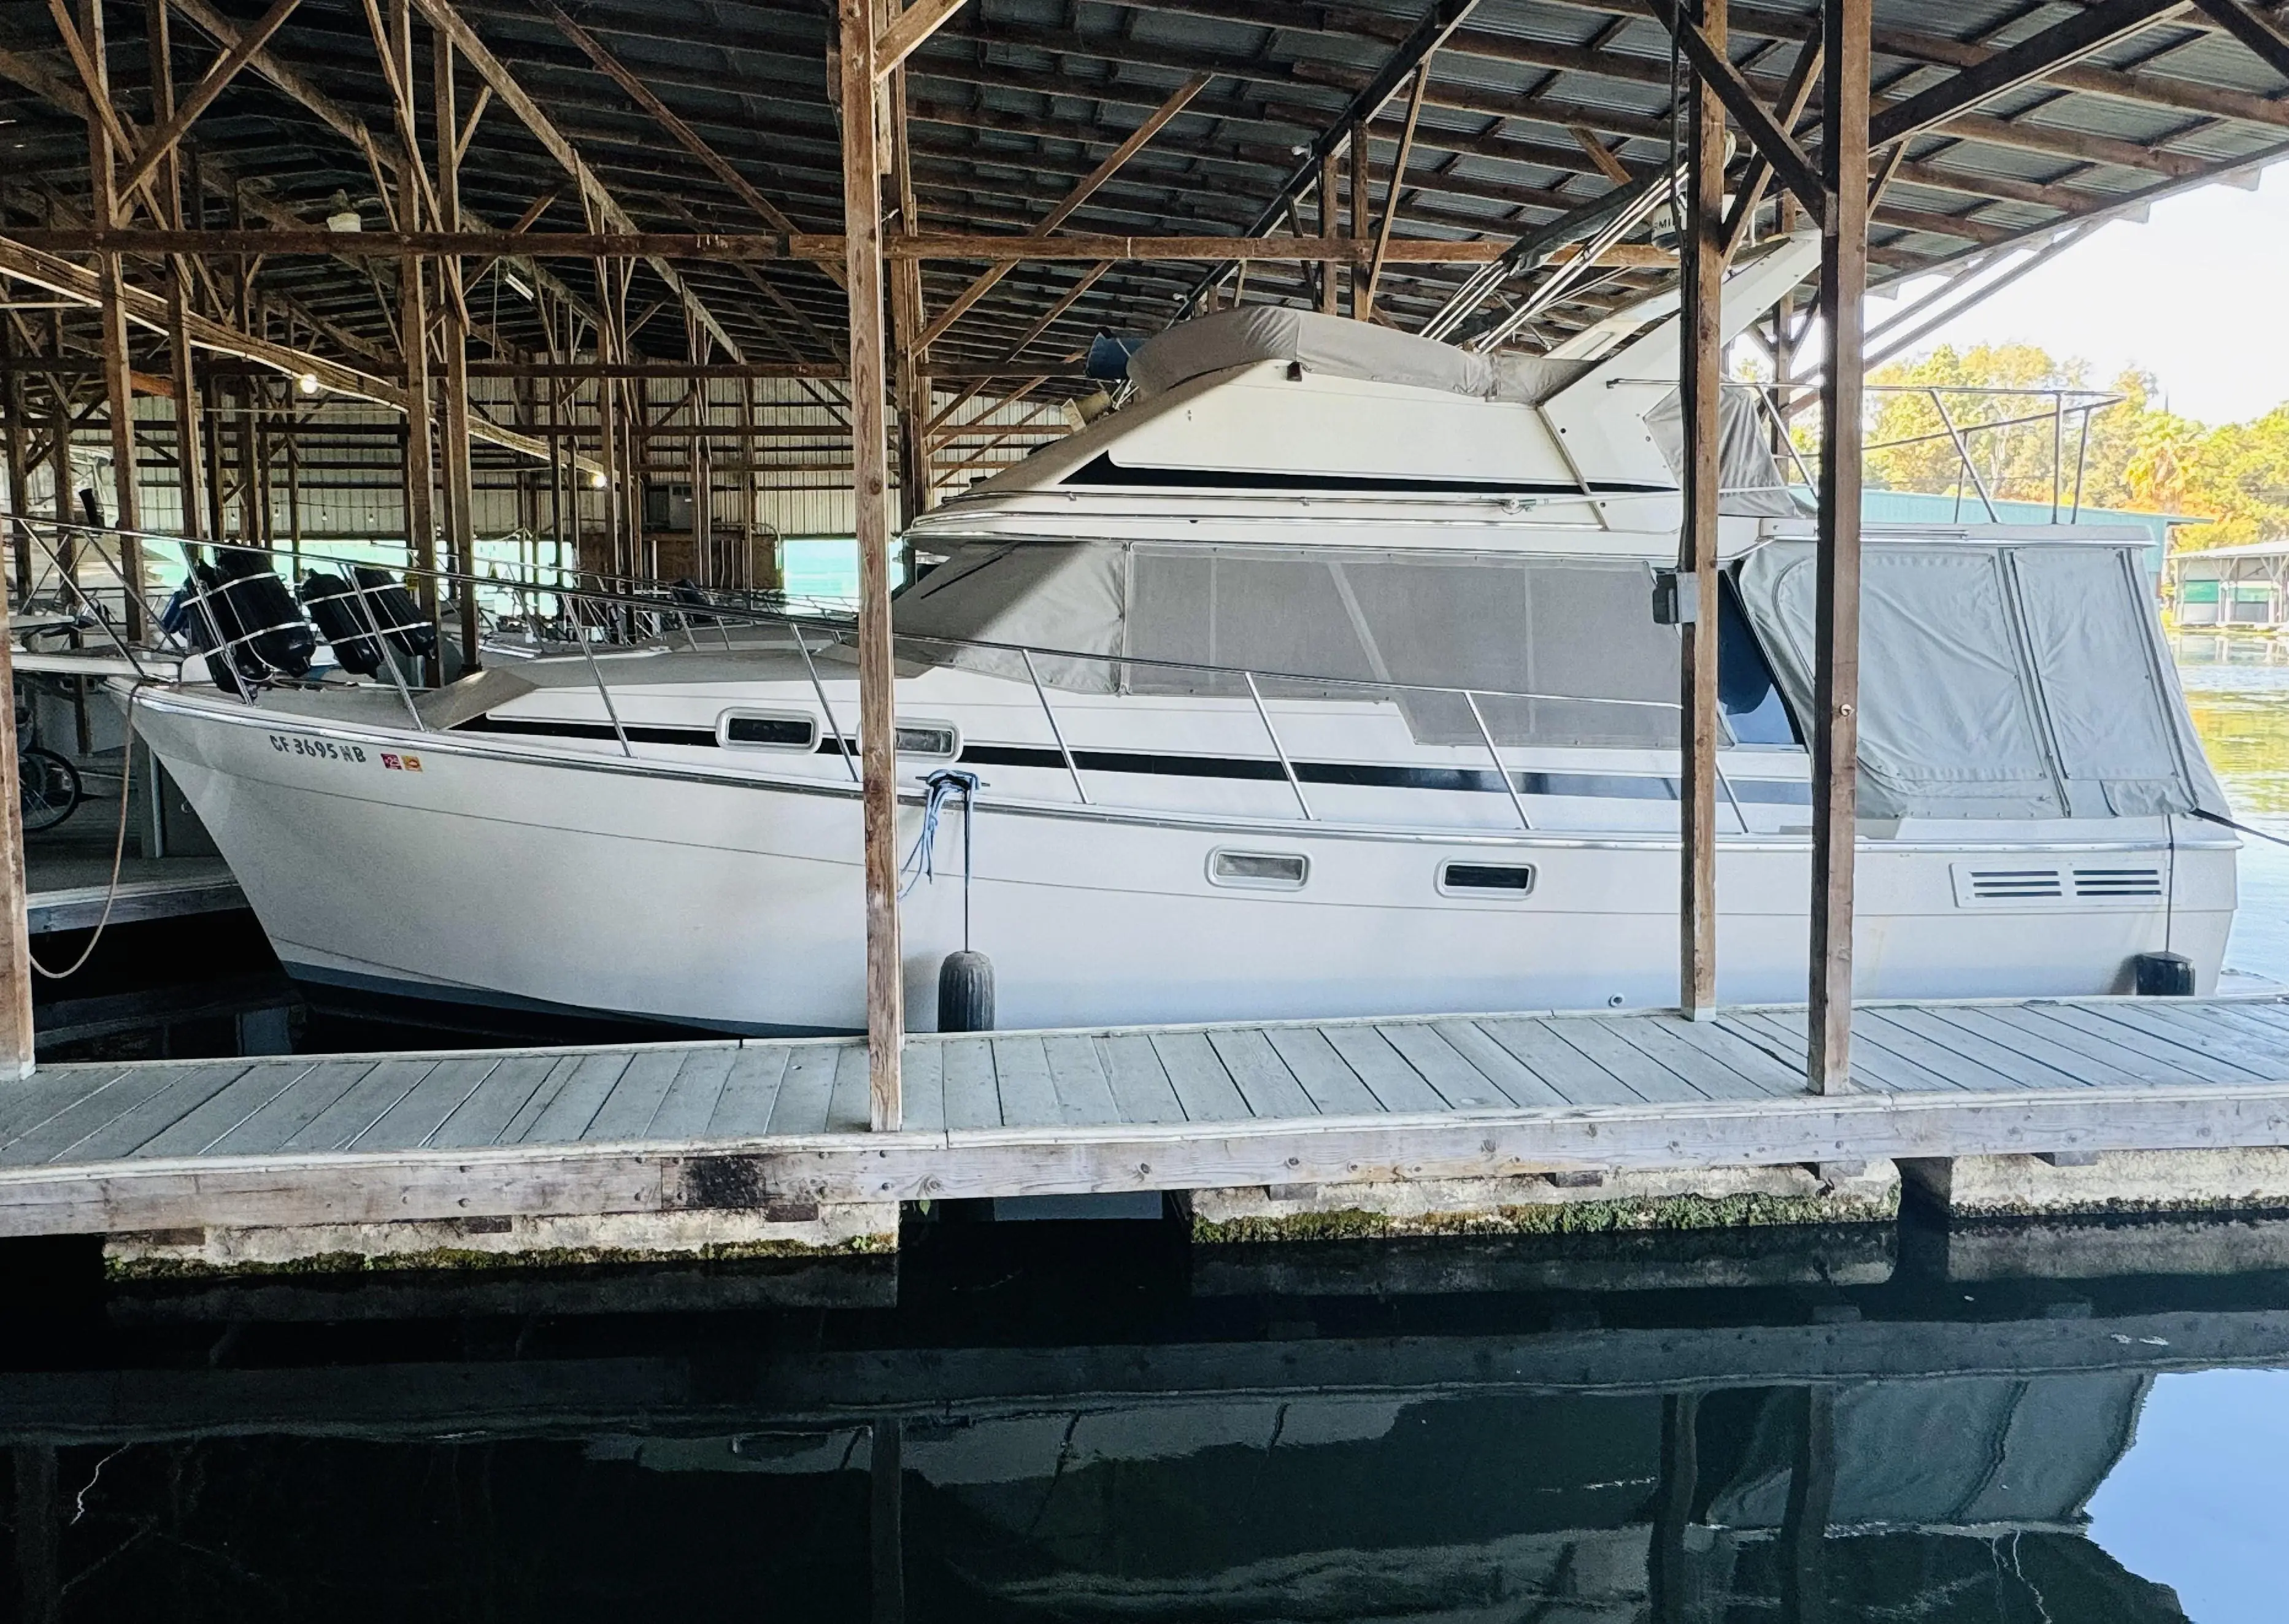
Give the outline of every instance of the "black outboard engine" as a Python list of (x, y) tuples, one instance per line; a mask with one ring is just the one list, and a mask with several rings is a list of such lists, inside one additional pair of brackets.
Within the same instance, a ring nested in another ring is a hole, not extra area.
[(380, 673), (385, 648), (377, 633), (377, 625), (387, 625), (377, 610), (370, 623), (366, 608), (358, 602), (354, 587), (337, 574), (314, 571), (304, 577), (298, 594), (319, 631), (331, 647), (339, 667), (356, 674), (371, 677)]
[(392, 645), (415, 658), (425, 658), (436, 650), (436, 630), (423, 614), (412, 595), (387, 572), (376, 567), (357, 564), (352, 571), (365, 604)]

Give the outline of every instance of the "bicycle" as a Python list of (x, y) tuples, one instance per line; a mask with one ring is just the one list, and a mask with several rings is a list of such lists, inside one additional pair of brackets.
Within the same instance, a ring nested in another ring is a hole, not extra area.
[(26, 834), (56, 827), (70, 816), (84, 798), (84, 788), (79, 770), (63, 756), (37, 744), (36, 708), (20, 692), (14, 702), (18, 744), (17, 760), (22, 824)]

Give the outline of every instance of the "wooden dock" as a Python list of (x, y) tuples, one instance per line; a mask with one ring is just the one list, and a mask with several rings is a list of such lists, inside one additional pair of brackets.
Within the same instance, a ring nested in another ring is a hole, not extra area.
[[(894, 1234), (901, 1201), (1157, 1190), (1318, 1195), (1321, 1206), (1451, 1180), (1586, 1185), (1648, 1169), (1757, 1169), (2037, 1155), (2070, 1168), (2099, 1154), (2289, 1147), (2289, 1001), (2271, 998), (2172, 1000), (2104, 999), (1876, 1005), (1856, 1012), (1854, 1093), (1820, 1097), (1805, 1092), (1802, 1009), (1740, 1009), (1697, 1024), (1667, 1013), (1495, 1015), (915, 1037), (908, 1043), (905, 1128), (869, 1133), (866, 1048), (855, 1039), (744, 1040), (627, 1047), (64, 1065), (44, 1068), (0, 1103), (0, 1235), (141, 1233), (150, 1244), (198, 1246), (211, 1230), (310, 1232), (316, 1250), (355, 1251), (430, 1224), (492, 1234), (517, 1223), (628, 1219), (661, 1222), (674, 1248), (858, 1214), (825, 1243)], [(565, 1244), (607, 1244), (578, 1228), (557, 1232)]]

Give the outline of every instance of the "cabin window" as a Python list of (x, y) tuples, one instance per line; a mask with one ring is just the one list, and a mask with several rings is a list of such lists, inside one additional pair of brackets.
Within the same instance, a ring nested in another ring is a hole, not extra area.
[(1735, 743), (1747, 745), (1796, 746), (1800, 742), (1767, 657), (1750, 627), (1733, 580), (1727, 576), (1720, 578), (1720, 617), (1719, 643), (1719, 704)]
[(1208, 877), (1213, 884), (1234, 888), (1285, 890), (1302, 889), (1309, 876), (1309, 859), (1303, 855), (1218, 849), (1210, 855)]
[(723, 744), (807, 752), (816, 748), (818, 734), (817, 720), (808, 714), (787, 712), (730, 712), (723, 714), (719, 724), (720, 736)]
[(1447, 861), (1439, 865), (1437, 888), (1441, 894), (1458, 896), (1523, 898), (1533, 891), (1535, 870), (1529, 864), (1485, 863), (1472, 861)]

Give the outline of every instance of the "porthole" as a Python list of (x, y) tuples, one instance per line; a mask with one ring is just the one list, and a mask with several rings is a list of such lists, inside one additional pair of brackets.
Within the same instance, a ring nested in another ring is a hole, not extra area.
[(1219, 849), (1211, 853), (1207, 874), (1211, 883), (1224, 887), (1280, 890), (1298, 890), (1305, 885), (1309, 876), (1310, 861), (1304, 855)]
[(805, 712), (727, 712), (719, 719), (719, 736), (723, 744), (756, 748), (810, 752), (816, 748), (819, 733), (817, 720)]
[(1447, 861), (1439, 865), (1437, 890), (1447, 896), (1498, 899), (1519, 899), (1530, 895), (1535, 886), (1535, 872), (1532, 865), (1518, 864), (1494, 864), (1467, 861)]

